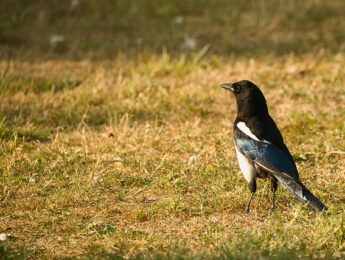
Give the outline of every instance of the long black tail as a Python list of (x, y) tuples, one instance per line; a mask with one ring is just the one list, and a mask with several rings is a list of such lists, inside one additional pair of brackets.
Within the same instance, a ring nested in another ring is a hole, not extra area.
[(315, 196), (307, 189), (306, 188), (303, 192), (305, 197), (309, 203), (310, 206), (315, 210), (322, 211), (326, 211), (327, 209), (327, 207)]
[(294, 195), (297, 199), (304, 203), (308, 203), (309, 207), (316, 211), (326, 211), (327, 207), (316, 197), (299, 181), (298, 181), (281, 176), (276, 176), (276, 177), (284, 188)]

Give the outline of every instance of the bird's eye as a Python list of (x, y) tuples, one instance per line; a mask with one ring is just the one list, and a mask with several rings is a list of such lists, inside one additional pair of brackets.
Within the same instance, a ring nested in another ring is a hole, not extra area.
[(239, 93), (241, 90), (241, 86), (240, 85), (235, 83), (233, 87), (234, 91), (234, 93)]

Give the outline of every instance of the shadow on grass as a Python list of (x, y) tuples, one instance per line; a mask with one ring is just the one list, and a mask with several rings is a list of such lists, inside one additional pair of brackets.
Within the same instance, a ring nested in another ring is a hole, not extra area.
[[(229, 246), (225, 245), (217, 249), (211, 253), (204, 253), (192, 254), (186, 249), (176, 247), (175, 249), (171, 249), (167, 252), (156, 250), (141, 253), (130, 257), (134, 259), (153, 259), (157, 260), (162, 259), (263, 259), (277, 259), (281, 260), (298, 259), (311, 259), (315, 256), (309, 252), (307, 253), (303, 251), (283, 247), (271, 251), (267, 250), (263, 250), (261, 246), (253, 242), (246, 241)], [(90, 249), (88, 253), (80, 256), (83, 259), (127, 259), (128, 257), (123, 249), (118, 251), (119, 252), (110, 253), (100, 247), (95, 246)]]
[(73, 82), (66, 78), (62, 78), (57, 80), (44, 78), (27, 77), (21, 76), (6, 75), (5, 77), (0, 78), (0, 94), (5, 93), (10, 93), (12, 94), (18, 92), (28, 93), (29, 92), (36, 93), (36, 94), (49, 91), (54, 93), (65, 90), (70, 90), (76, 88), (82, 82), (78, 81)]
[(6, 141), (15, 139), (19, 139), (27, 142), (36, 141), (44, 142), (49, 141), (48, 133), (45, 131), (36, 127), (31, 129), (26, 129), (23, 127), (7, 127), (3, 125), (0, 122), (0, 140), (2, 141)]
[(257, 55), (271, 53), (280, 54), (309, 52), (316, 49), (323, 48), (333, 52), (344, 50), (345, 34), (344, 14), (345, 2), (341, 0), (327, 1), (275, 1), (215, 0), (205, 1), (191, 0), (180, 2), (172, 0), (157, 2), (148, 0), (138, 1), (101, 1), (38, 1), (3, 0), (0, 4), (0, 58), (5, 59), (11, 58), (28, 60), (39, 59), (93, 59), (108, 60), (120, 53), (132, 54), (161, 53), (163, 48), (167, 48), (170, 54), (187, 53), (209, 45), (211, 54), (232, 55)]
[[(263, 249), (261, 245), (254, 241), (247, 240), (234, 244), (229, 243), (221, 246), (211, 253), (204, 253), (192, 254), (189, 250), (179, 247), (173, 247), (167, 250), (152, 249), (144, 252), (141, 252), (129, 258), (134, 259), (153, 259), (157, 260), (162, 259), (260, 259), (264, 260), (277, 259), (281, 260), (298, 259), (309, 259), (318, 258), (317, 252), (312, 252), (307, 250), (303, 250), (303, 246), (299, 249), (288, 248), (284, 247), (277, 248), (273, 250)], [(122, 259), (128, 259), (128, 256), (126, 252), (126, 245), (120, 245), (116, 252), (109, 252), (102, 247), (94, 245), (84, 254), (76, 256), (73, 256), (79, 259), (111, 259), (115, 260)], [(28, 252), (25, 248), (15, 249), (0, 245), (0, 253), (1, 259), (7, 260), (12, 259), (26, 259), (34, 256), (39, 257), (41, 252)], [(334, 259), (334, 257), (324, 255), (323, 258), (330, 259)], [(66, 260), (72, 256), (65, 256)]]
[(27, 259), (28, 255), (28, 252), (24, 249), (12, 249), (6, 246), (2, 245), (0, 245), (0, 259), (5, 260), (12, 260)]

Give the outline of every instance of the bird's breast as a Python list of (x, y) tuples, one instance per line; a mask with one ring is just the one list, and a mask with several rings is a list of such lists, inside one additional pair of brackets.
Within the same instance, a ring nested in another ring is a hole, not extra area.
[(237, 149), (236, 144), (235, 146), (236, 152), (239, 165), (241, 171), (244, 177), (247, 181), (248, 183), (252, 181), (255, 177), (255, 170), (253, 165), (250, 160)]

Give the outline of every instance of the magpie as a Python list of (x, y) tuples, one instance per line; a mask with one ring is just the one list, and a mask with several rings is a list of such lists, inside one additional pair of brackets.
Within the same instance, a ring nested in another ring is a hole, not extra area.
[(292, 156), (284, 142), (283, 138), (274, 121), (269, 114), (265, 97), (257, 85), (247, 80), (242, 80), (234, 83), (222, 83), (221, 87), (233, 93), (236, 99), (237, 107), (237, 116), (233, 125), (234, 143), (237, 157), (240, 169), (248, 183), (248, 186), (251, 193), (247, 201), (245, 210), (248, 214), (250, 208), (250, 204), (257, 189), (256, 178), (270, 179), (271, 183), (271, 189), (273, 194), (271, 210), (275, 209), (275, 193), (278, 186), (278, 182), (287, 190), (303, 203), (307, 203), (310, 208), (316, 211), (324, 211), (328, 208), (304, 186), (300, 180), (298, 171)]

